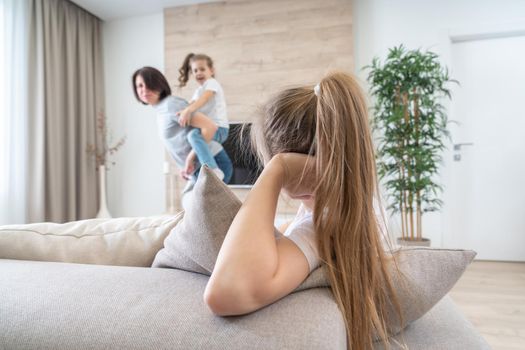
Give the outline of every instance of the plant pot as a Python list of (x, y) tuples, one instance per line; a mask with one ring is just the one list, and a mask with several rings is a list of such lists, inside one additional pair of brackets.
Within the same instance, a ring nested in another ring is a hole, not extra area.
[(398, 236), (397, 241), (398, 245), (405, 246), (413, 246), (430, 247), (431, 243), (431, 240), (427, 238), (422, 238), (422, 240), (414, 240), (406, 239), (399, 237)]

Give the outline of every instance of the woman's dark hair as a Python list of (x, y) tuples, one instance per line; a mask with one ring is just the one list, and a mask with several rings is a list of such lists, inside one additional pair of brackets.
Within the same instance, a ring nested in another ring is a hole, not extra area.
[(178, 78), (179, 82), (179, 87), (184, 87), (188, 81), (191, 70), (191, 63), (195, 61), (202, 60), (206, 61), (209, 68), (213, 70), (213, 61), (210, 56), (203, 54), (199, 54), (189, 53), (185, 58), (181, 67), (179, 70), (180, 77)]
[(132, 77), (132, 84), (134, 93), (137, 100), (143, 104), (147, 104), (141, 101), (137, 93), (135, 84), (137, 76), (141, 76), (147, 88), (154, 91), (159, 92), (159, 101), (170, 95), (171, 95), (171, 89), (167, 80), (161, 72), (155, 68), (146, 66), (139, 69), (135, 71)]

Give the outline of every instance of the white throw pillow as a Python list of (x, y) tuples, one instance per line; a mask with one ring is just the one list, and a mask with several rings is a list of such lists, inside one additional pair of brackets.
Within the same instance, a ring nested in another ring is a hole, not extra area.
[(162, 248), (164, 239), (182, 218), (182, 213), (171, 216), (161, 216), (107, 219), (91, 219), (60, 224), (52, 223), (40, 223), (21, 225), (0, 226), (0, 258), (7, 259), (47, 261), (107, 265), (134, 266), (149, 267), (158, 251)]

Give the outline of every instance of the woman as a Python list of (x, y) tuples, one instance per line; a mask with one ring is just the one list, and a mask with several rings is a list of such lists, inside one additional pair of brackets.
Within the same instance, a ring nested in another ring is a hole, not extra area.
[[(179, 123), (179, 118), (177, 113), (187, 107), (188, 103), (184, 99), (171, 95), (171, 89), (166, 79), (162, 73), (153, 67), (144, 67), (134, 72), (132, 79), (133, 90), (136, 98), (139, 102), (153, 106), (157, 112), (157, 123), (160, 137), (170, 154), (176, 162), (178, 167), (182, 169), (181, 176), (190, 181), (190, 185), (194, 182), (198, 173), (198, 168), (193, 168), (191, 173), (185, 172), (186, 166), (186, 159), (191, 150), (191, 146), (188, 141), (188, 137), (191, 133), (192, 128), (188, 127), (182, 127)], [(200, 120), (200, 128), (203, 136), (209, 143), (210, 150), (219, 168), (224, 175), (223, 182), (228, 183), (231, 178), (233, 170), (232, 162), (220, 143), (213, 141), (212, 139), (217, 127), (209, 118), (196, 113), (192, 118)]]

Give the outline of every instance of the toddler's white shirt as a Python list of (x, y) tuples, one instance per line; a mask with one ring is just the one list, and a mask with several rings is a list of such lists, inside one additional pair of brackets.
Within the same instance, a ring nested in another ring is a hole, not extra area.
[(192, 101), (196, 101), (198, 99), (203, 95), (205, 91), (213, 91), (214, 95), (205, 105), (201, 107), (198, 111), (203, 113), (211, 119), (220, 127), (229, 128), (226, 106), (225, 96), (222, 88), (218, 81), (213, 78), (209, 78), (211, 79), (206, 80), (203, 85), (196, 89), (195, 93), (193, 94)]

